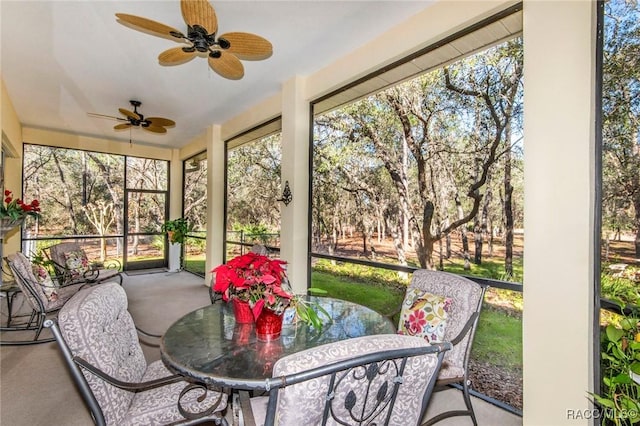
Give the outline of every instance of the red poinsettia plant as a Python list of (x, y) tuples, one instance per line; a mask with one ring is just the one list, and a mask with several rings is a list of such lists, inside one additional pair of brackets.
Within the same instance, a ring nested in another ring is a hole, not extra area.
[(213, 290), (222, 294), (223, 300), (227, 301), (233, 298), (249, 303), (256, 319), (264, 306), (278, 313), (282, 313), (294, 297), (286, 279), (285, 261), (278, 259), (272, 259), (266, 256), (250, 252), (234, 258), (226, 263), (218, 266), (211, 271), (215, 276), (215, 281), (213, 285)]
[(28, 216), (38, 217), (40, 213), (40, 205), (39, 200), (35, 199), (28, 203), (23, 201), (22, 199), (15, 199), (11, 191), (6, 189), (4, 192), (4, 202), (0, 206), (0, 218), (9, 218), (14, 221), (22, 219)]

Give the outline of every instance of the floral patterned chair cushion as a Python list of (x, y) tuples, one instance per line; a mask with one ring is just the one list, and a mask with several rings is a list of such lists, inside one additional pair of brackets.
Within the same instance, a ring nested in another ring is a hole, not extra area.
[(40, 285), (44, 294), (49, 302), (53, 302), (58, 300), (58, 287), (53, 281), (47, 269), (41, 265), (33, 264), (32, 269), (33, 274), (36, 280)]
[(83, 250), (74, 250), (64, 254), (65, 260), (65, 266), (73, 273), (74, 277), (82, 276), (85, 272), (89, 271), (89, 262), (87, 257)]
[(448, 314), (451, 309), (452, 299), (447, 297), (432, 294), (417, 288), (409, 288), (406, 293), (401, 310), (398, 333), (401, 334), (422, 337), (428, 342), (442, 342), (444, 338)]
[[(482, 286), (462, 276), (440, 271), (422, 270), (416, 270), (413, 275), (408, 289), (414, 289), (450, 298), (452, 302), (447, 317), (447, 324), (443, 340), (452, 341), (460, 334), (468, 320), (474, 312), (479, 312), (484, 292)], [(445, 355), (445, 360), (439, 374), (439, 379), (445, 379), (464, 376), (466, 367), (466, 356), (471, 347), (474, 329), (472, 329), (449, 351)]]

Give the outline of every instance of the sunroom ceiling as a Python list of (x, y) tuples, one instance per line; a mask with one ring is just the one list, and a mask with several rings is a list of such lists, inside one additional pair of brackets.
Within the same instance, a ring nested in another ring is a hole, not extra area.
[(412, 78), (488, 48), (520, 35), (522, 31), (522, 10), (516, 9), (509, 11), (503, 15), (490, 18), (488, 22), (481, 22), (471, 28), (425, 48), (380, 70), (353, 83), (347, 88), (328, 95), (314, 103), (314, 114), (321, 114), (370, 95), (398, 83)]
[[(245, 31), (258, 34), (270, 40), (274, 47), (273, 57), (262, 61), (244, 61), (245, 77), (237, 81), (224, 79), (211, 71), (204, 60), (197, 58), (188, 63), (172, 67), (159, 66), (157, 58), (159, 53), (177, 45), (171, 41), (132, 30), (116, 22), (115, 13), (125, 13), (146, 17), (178, 29), (185, 29), (178, 0), (114, 1), (25, 1), (1, 0), (0, 5), (0, 37), (2, 77), (19, 119), (24, 126), (61, 131), (128, 142), (130, 135), (134, 143), (180, 148), (205, 131), (210, 124), (222, 123), (279, 91), (283, 83), (295, 75), (309, 75), (344, 56), (429, 6), (431, 0), (397, 1), (338, 1), (324, 0), (286, 1), (252, 0), (241, 1), (213, 0), (219, 23), (220, 32)], [(88, 117), (88, 112), (118, 116), (118, 108), (131, 109), (130, 99), (141, 100), (139, 111), (146, 116), (159, 116), (174, 120), (177, 124), (165, 134), (154, 134), (137, 128), (132, 131), (113, 131), (114, 121)]]

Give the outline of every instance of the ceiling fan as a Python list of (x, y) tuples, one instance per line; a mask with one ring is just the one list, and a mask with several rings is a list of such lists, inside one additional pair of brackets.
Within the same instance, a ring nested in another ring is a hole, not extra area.
[(207, 0), (181, 0), (181, 11), (188, 28), (186, 34), (176, 29), (149, 19), (128, 14), (116, 13), (119, 22), (124, 25), (140, 31), (187, 44), (182, 46), (171, 48), (161, 53), (158, 58), (160, 64), (169, 66), (183, 64), (198, 56), (207, 56), (210, 68), (223, 77), (234, 80), (241, 79), (244, 75), (244, 68), (240, 60), (262, 60), (272, 56), (272, 44), (264, 38), (254, 34), (243, 32), (233, 32), (217, 35), (218, 25), (215, 10)]
[(166, 127), (175, 126), (175, 122), (172, 120), (160, 117), (146, 117), (137, 111), (137, 107), (141, 106), (141, 102), (136, 100), (130, 100), (131, 105), (135, 108), (133, 111), (128, 110), (123, 108), (119, 108), (119, 112), (125, 117), (118, 117), (100, 114), (88, 113), (89, 116), (100, 118), (106, 118), (124, 122), (114, 126), (114, 130), (121, 130), (130, 129), (133, 127), (140, 127), (148, 131), (155, 133), (166, 133), (167, 131)]

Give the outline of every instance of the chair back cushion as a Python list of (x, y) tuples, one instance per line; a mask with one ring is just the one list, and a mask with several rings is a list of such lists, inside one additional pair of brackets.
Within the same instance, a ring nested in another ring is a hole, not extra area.
[(54, 302), (58, 300), (58, 287), (53, 281), (47, 269), (41, 265), (34, 264), (32, 267), (32, 270), (37, 282), (41, 287), (46, 297), (49, 302)]
[(402, 306), (398, 329), (399, 334), (402, 334), (423, 337), (426, 341), (431, 343), (442, 342), (445, 334), (447, 318), (451, 305), (451, 299), (441, 296), (425, 292), (417, 288), (408, 288)]
[[(272, 377), (278, 377), (311, 369), (366, 354), (395, 349), (429, 346), (423, 339), (410, 336), (394, 335), (373, 335), (340, 341), (320, 346), (283, 357), (274, 364)], [(282, 426), (316, 425), (322, 423), (323, 413), (330, 377), (329, 375), (292, 385), (286, 386), (280, 390), (275, 423)], [(425, 393), (438, 365), (436, 354), (427, 354), (409, 358), (406, 365), (402, 383), (390, 417), (389, 425), (405, 426), (418, 424), (425, 404)], [(335, 390), (334, 402), (331, 407), (335, 417), (342, 419), (352, 419), (345, 405), (350, 405), (348, 401), (354, 401), (356, 413), (360, 403), (365, 397), (366, 388), (361, 381), (353, 382), (350, 374), (342, 385)], [(376, 417), (375, 424), (383, 424), (383, 420), (391, 407), (387, 405), (380, 416)], [(374, 382), (373, 390), (369, 390), (369, 401), (377, 391), (379, 382)], [(327, 424), (332, 425), (339, 423), (330, 418)], [(349, 399), (347, 395), (350, 391), (354, 392)], [(362, 424), (374, 424), (368, 421)], [(393, 370), (389, 368), (390, 375)]]
[[(123, 288), (116, 283), (111, 282), (96, 286), (84, 288), (71, 298), (60, 311), (58, 321), (61, 332), (73, 355), (81, 357), (111, 376), (125, 382), (140, 382), (146, 370), (147, 366), (138, 338), (133, 320), (127, 309), (127, 297)], [(107, 424), (120, 424), (132, 401), (134, 393), (111, 386), (91, 373), (82, 370), (104, 414)]]
[(53, 245), (49, 249), (49, 253), (51, 258), (61, 274), (65, 273), (65, 270), (71, 270), (76, 276), (80, 276), (88, 269), (88, 261), (86, 255), (78, 243), (74, 242), (64, 242)]
[[(443, 341), (451, 341), (460, 333), (471, 315), (480, 309), (483, 291), (482, 286), (466, 278), (453, 274), (439, 271), (423, 270), (417, 270), (413, 274), (409, 289), (419, 289), (425, 292), (451, 299), (450, 306), (447, 313), (446, 326)], [(466, 354), (472, 333), (468, 333), (461, 341), (445, 354), (444, 365), (459, 371), (463, 371)]]
[(87, 256), (83, 250), (75, 250), (67, 252), (64, 256), (65, 260), (65, 265), (72, 273), (74, 277), (79, 276), (83, 274), (89, 270), (89, 262)]
[(9, 265), (13, 272), (17, 284), (26, 296), (29, 304), (35, 311), (40, 312), (41, 309), (36, 298), (42, 303), (46, 311), (50, 303), (49, 299), (45, 293), (41, 284), (34, 274), (34, 266), (29, 259), (20, 252), (8, 256)]

